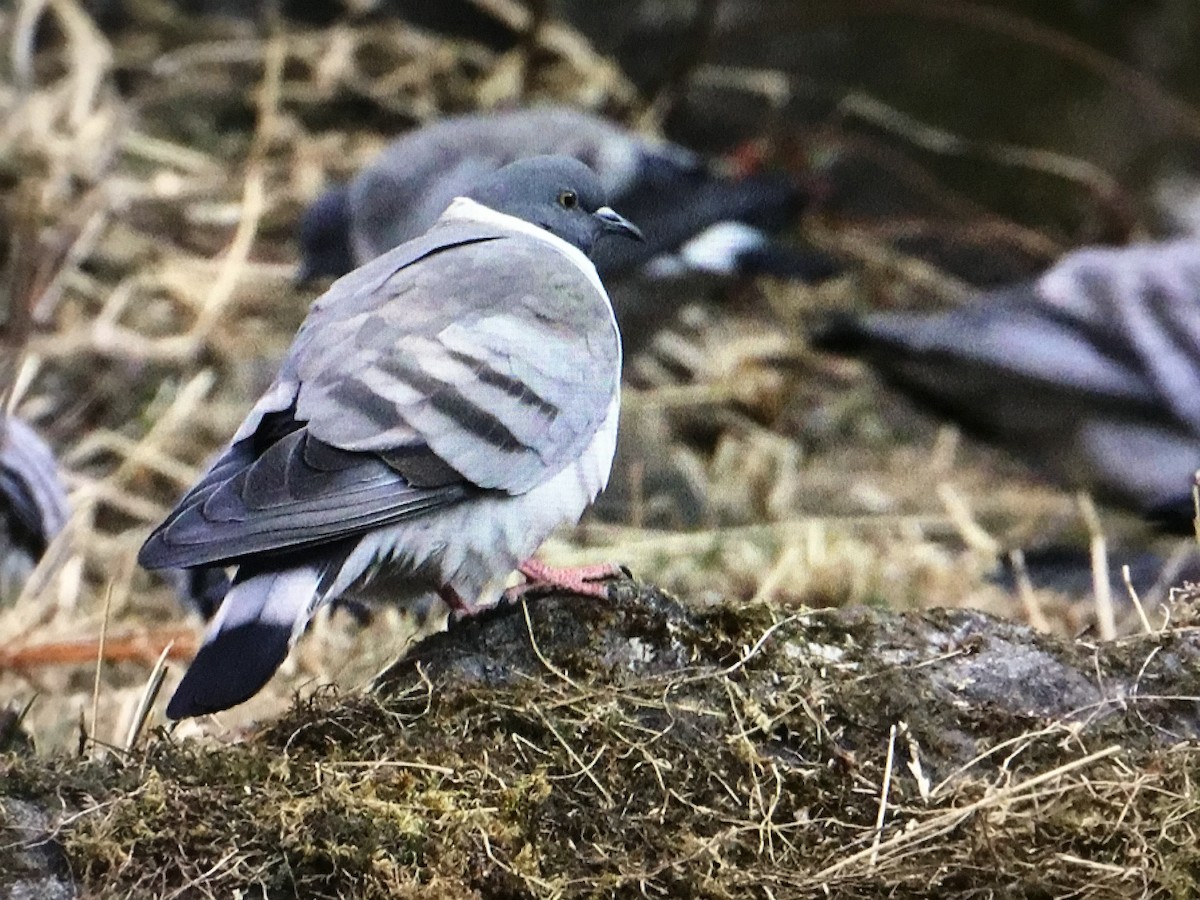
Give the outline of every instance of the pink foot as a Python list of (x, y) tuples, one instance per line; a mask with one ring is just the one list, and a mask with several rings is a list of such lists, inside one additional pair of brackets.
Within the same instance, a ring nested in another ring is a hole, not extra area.
[(518, 565), (518, 571), (527, 579), (526, 583), (510, 588), (504, 593), (504, 599), (512, 603), (526, 594), (548, 592), (558, 590), (599, 599), (608, 599), (609, 581), (629, 575), (628, 570), (616, 564), (602, 564), (572, 568), (551, 567), (533, 558)]

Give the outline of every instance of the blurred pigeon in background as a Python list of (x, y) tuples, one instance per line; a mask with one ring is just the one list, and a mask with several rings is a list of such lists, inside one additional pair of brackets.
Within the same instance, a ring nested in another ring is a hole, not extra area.
[(64, 528), (71, 514), (68, 499), (54, 452), (28, 424), (6, 409), (13, 399), (25, 355), (26, 342), (35, 325), (35, 312), (63, 264), (65, 253), (77, 232), (77, 223), (67, 221), (43, 230), (39, 216), (40, 180), (32, 177), (9, 188), (0, 202), (0, 324), (0, 416), (0, 601), (15, 599), (52, 542)]
[(237, 565), (237, 572), (199, 652), (166, 709), (172, 719), (228, 708), (249, 698), (270, 678), (315, 610), (345, 592), (371, 585), (379, 596), (400, 604), (434, 593), (461, 616), (495, 602), (503, 581), (516, 567), (528, 578), (527, 587), (555, 587), (602, 597), (615, 566), (556, 571), (529, 558), (554, 527), (576, 521), (607, 482), (616, 443), (622, 346), (607, 295), (587, 254), (602, 235), (641, 236), (635, 226), (606, 206), (604, 186), (590, 169), (570, 157), (540, 157), (513, 164), (485, 178), (448, 208), (428, 233), (385, 254), (336, 283), (314, 306), (272, 384), (241, 425), (228, 448), (142, 547), (138, 560), (147, 568)]
[(863, 358), (884, 380), (928, 408), (961, 424), (969, 433), (1001, 446), (1070, 486), (1092, 490), (1099, 498), (1132, 508), (1171, 530), (1192, 533), (1192, 482), (1200, 463), (1200, 241), (1179, 240), (1117, 249), (1084, 249), (1072, 252), (1035, 282), (985, 293), (965, 307), (936, 314), (880, 314), (831, 320), (815, 333), (812, 343), (819, 349)]
[(301, 277), (339, 276), (426, 231), (451, 201), (484, 176), (517, 159), (544, 154), (571, 155), (588, 165), (599, 175), (614, 205), (640, 224), (647, 238), (644, 243), (615, 242), (597, 249), (594, 262), (602, 277), (619, 277), (644, 267), (652, 277), (697, 271), (719, 274), (770, 274), (814, 280), (835, 275), (840, 268), (824, 254), (774, 241), (769, 235), (792, 225), (807, 202), (806, 192), (796, 181), (782, 174), (765, 173), (737, 177), (717, 172), (697, 155), (679, 145), (647, 139), (594, 114), (562, 107), (543, 108), (467, 115), (437, 121), (400, 137), (350, 183), (329, 191), (314, 202), (302, 219), (299, 237), (302, 260)]
[(64, 528), (70, 514), (68, 500), (53, 453), (43, 440), (24, 422), (12, 415), (3, 418), (0, 448), (0, 599), (11, 600), (17, 596), (50, 543)]

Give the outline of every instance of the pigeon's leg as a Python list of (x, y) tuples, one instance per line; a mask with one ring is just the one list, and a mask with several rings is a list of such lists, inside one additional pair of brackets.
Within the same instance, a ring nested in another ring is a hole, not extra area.
[(446, 585), (437, 591), (439, 597), (450, 609), (452, 617), (459, 619), (469, 617), (478, 611), (471, 604), (464, 600), (452, 586)]
[(507, 601), (514, 601), (527, 593), (559, 590), (584, 596), (605, 599), (609, 597), (607, 581), (629, 576), (628, 570), (616, 564), (602, 564), (572, 568), (551, 567), (533, 558), (518, 565), (518, 571), (527, 579), (526, 583), (508, 589), (504, 596)]

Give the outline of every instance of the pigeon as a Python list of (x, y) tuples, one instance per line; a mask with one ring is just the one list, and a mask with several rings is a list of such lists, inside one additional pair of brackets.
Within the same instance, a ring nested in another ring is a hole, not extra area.
[(216, 461), (142, 545), (138, 561), (148, 569), (236, 566), (232, 584), (166, 711), (173, 720), (226, 709), (250, 698), (269, 680), (316, 609), (347, 592), (368, 592), (402, 605), (436, 593), (455, 613), (465, 617), (499, 601), (504, 580), (517, 568), (528, 581), (507, 593), (555, 587), (602, 598), (621, 569), (610, 564), (560, 571), (529, 558), (553, 528), (576, 521), (607, 483), (616, 444), (622, 349), (609, 299), (588, 254), (603, 236), (642, 237), (636, 226), (608, 206), (601, 179), (577, 159), (555, 156), (521, 160), (484, 177), (450, 204), (428, 232), (385, 253), (339, 280), (315, 303), (271, 384)]
[(793, 179), (772, 172), (737, 178), (715, 172), (701, 157), (678, 145), (647, 139), (596, 115), (564, 107), (537, 108), (446, 118), (403, 135), (349, 183), (322, 194), (305, 213), (300, 224), (301, 280), (342, 274), (425, 232), (453, 198), (481, 177), (519, 158), (551, 153), (573, 156), (596, 170), (613, 203), (645, 228), (645, 243), (611, 242), (596, 249), (595, 266), (606, 280), (641, 270), (653, 277), (668, 277), (694, 271), (719, 275), (770, 274), (816, 280), (836, 274), (840, 269), (830, 258), (815, 251), (782, 245), (767, 236), (791, 224), (806, 202), (805, 193)]
[(0, 427), (0, 598), (11, 599), (18, 594), (51, 542), (64, 529), (70, 514), (69, 504), (54, 455), (42, 438), (27, 423), (12, 415), (7, 415)]
[(984, 293), (965, 307), (934, 314), (875, 314), (860, 318), (842, 316), (825, 323), (812, 337), (816, 348), (863, 358), (887, 382), (930, 409), (959, 423), (967, 432), (1006, 449), (1065, 484), (1140, 513), (1167, 530), (1192, 534), (1194, 476), (1200, 465), (1200, 241), (1181, 239), (1119, 248), (1085, 248), (1070, 253), (1037, 280)]

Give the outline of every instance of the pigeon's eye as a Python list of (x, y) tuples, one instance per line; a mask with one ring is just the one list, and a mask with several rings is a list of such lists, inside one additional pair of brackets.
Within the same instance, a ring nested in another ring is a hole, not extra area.
[(559, 194), (558, 201), (563, 208), (570, 210), (576, 208), (578, 204), (578, 196), (574, 191), (564, 190)]

